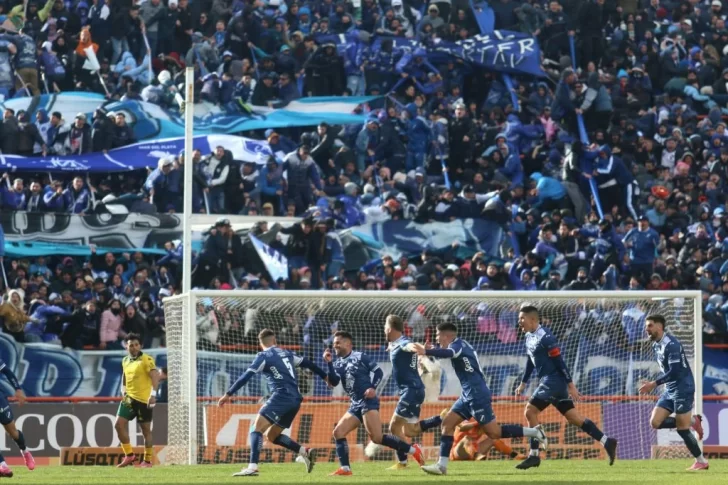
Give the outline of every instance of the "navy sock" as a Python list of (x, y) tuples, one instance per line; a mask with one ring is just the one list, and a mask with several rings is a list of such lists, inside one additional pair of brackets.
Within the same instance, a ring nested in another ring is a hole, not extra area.
[(259, 462), (261, 449), (263, 444), (263, 438), (262, 433), (254, 431), (249, 434), (249, 440), (251, 449), (250, 462), (252, 464), (258, 464)]
[(398, 451), (397, 450), (396, 454), (399, 462), (403, 462), (401, 463), (407, 462), (408, 457), (406, 452)]
[(301, 450), (301, 445), (294, 441), (289, 437), (285, 435), (281, 434), (274, 440), (274, 444), (285, 448), (297, 453)]
[(539, 441), (534, 438), (530, 438), (529, 442), (530, 444), (530, 450), (539, 450), (540, 446)]
[(449, 458), (452, 447), (453, 446), (454, 436), (442, 435), (440, 445), (440, 457)]
[(420, 421), (419, 424), (422, 432), (424, 432), (431, 429), (436, 428), (440, 426), (442, 422), (442, 418), (438, 415)]
[(25, 451), (26, 450), (26, 446), (25, 442), (24, 435), (22, 431), (18, 430), (18, 437), (15, 441), (17, 445), (21, 451)]
[(702, 455), (702, 452), (693, 433), (689, 430), (678, 430), (677, 432), (682, 438), (686, 446), (692, 455), (696, 458)]
[(676, 427), (676, 419), (672, 417), (668, 417), (660, 424), (659, 429), (675, 429)]
[(603, 438), (604, 434), (590, 419), (585, 419), (581, 427), (582, 430), (596, 441), (600, 441)]
[(390, 434), (386, 434), (382, 436), (382, 442), (381, 444), (397, 451), (405, 454), (409, 453), (410, 448), (410, 444), (395, 436)]
[(348, 444), (346, 438), (336, 439), (336, 453), (340, 463), (340, 467), (350, 467), (349, 456), (349, 451)]
[(523, 431), (523, 427), (519, 425), (514, 425), (511, 424), (507, 425), (501, 425), (501, 438), (509, 438), (522, 437), (524, 436)]

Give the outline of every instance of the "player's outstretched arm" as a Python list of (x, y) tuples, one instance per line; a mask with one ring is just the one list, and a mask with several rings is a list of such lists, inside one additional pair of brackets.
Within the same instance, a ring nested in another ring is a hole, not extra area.
[(305, 368), (310, 370), (318, 376), (323, 380), (326, 381), (328, 376), (326, 372), (315, 364), (315, 363), (305, 357), (300, 360), (299, 367)]

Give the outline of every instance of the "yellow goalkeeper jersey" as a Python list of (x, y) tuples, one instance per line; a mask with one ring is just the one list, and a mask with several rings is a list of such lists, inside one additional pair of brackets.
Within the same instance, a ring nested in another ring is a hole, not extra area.
[(157, 369), (153, 357), (143, 353), (141, 353), (135, 358), (128, 355), (122, 361), (122, 367), (125, 378), (127, 396), (138, 401), (145, 403), (149, 400), (152, 390), (152, 380), (150, 376), (150, 371)]

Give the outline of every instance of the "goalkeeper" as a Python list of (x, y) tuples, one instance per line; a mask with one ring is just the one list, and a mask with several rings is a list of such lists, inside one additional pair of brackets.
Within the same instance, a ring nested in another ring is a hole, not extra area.
[(450, 454), (450, 459), (454, 461), (462, 461), (485, 460), (490, 449), (494, 447), (500, 453), (512, 459), (523, 459), (526, 457), (516, 452), (508, 445), (499, 439), (495, 440), (487, 437), (475, 419), (472, 418), (458, 427), (454, 435), (454, 445)]
[(122, 360), (122, 400), (118, 409), (115, 427), (125, 458), (116, 466), (120, 468), (132, 465), (136, 461), (136, 457), (132, 449), (128, 433), (128, 422), (136, 419), (142, 431), (145, 443), (144, 457), (139, 467), (146, 468), (152, 468), (153, 445), (151, 428), (153, 408), (156, 402), (159, 380), (159, 373), (156, 367), (154, 359), (141, 351), (141, 343), (139, 334), (129, 333), (126, 339), (128, 355)]

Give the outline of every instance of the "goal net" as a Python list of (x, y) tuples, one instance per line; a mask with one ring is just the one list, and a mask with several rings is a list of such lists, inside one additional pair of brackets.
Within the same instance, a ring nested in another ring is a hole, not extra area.
[[(406, 333), (417, 342), (434, 341), (435, 325), (446, 321), (458, 325), (459, 335), (474, 346), (494, 399), (494, 410), (499, 423), (524, 423), (523, 406), (539, 380), (533, 376), (523, 397), (512, 395), (526, 364), (523, 336), (517, 325), (518, 308), (527, 301), (541, 310), (542, 324), (549, 327), (560, 343), (565, 361), (583, 398), (576, 407), (609, 435), (619, 439), (619, 459), (636, 459), (684, 456), (679, 436), (666, 430), (655, 431), (650, 428), (650, 414), (661, 388), (648, 397), (637, 394), (641, 381), (653, 379), (660, 371), (650, 345), (631, 345), (645, 340), (644, 320), (651, 313), (667, 317), (668, 331), (682, 341), (696, 378), (695, 413), (702, 410), (702, 383), (700, 293), (694, 292), (397, 292), (194, 291), (186, 295), (165, 299), (169, 382), (169, 428), (166, 463), (246, 463), (249, 455), (248, 435), (256, 415), (269, 392), (263, 379), (256, 377), (226, 407), (218, 408), (215, 402), (244, 371), (258, 353), (257, 333), (266, 327), (276, 331), (278, 343), (326, 368), (321, 354), (337, 329), (353, 333), (355, 347), (366, 352), (384, 369), (385, 377), (380, 387), (382, 421), (388, 423), (397, 400), (383, 327), (386, 316), (395, 313), (407, 321)], [(318, 449), (318, 461), (336, 461), (332, 430), (349, 405), (340, 386), (333, 390), (307, 371), (299, 371), (299, 385), (305, 400), (292, 427), (287, 431), (296, 441)], [(540, 417), (550, 441), (547, 459), (603, 459), (604, 449), (576, 427), (568, 424), (551, 406)], [(461, 388), (449, 361), (437, 361), (421, 369), (428, 392), (421, 417), (433, 416), (452, 404)], [(294, 459), (288, 451), (266, 442), (261, 461), (286, 462)], [(416, 438), (431, 460), (438, 455), (439, 429)], [(363, 460), (367, 437), (362, 429), (349, 438), (352, 460)], [(515, 451), (525, 452), (529, 444), (524, 438), (509, 441)], [(393, 459), (393, 454), (378, 453), (375, 459)], [(504, 458), (491, 449), (488, 458)]]

